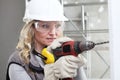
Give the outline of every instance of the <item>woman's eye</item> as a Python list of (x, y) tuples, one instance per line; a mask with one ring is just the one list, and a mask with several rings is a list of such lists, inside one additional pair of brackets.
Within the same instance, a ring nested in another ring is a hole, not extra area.
[(44, 25), (43, 23), (42, 28), (49, 28), (49, 25), (45, 24)]
[(55, 28), (58, 28), (62, 26), (59, 24), (55, 26), (57, 27)]

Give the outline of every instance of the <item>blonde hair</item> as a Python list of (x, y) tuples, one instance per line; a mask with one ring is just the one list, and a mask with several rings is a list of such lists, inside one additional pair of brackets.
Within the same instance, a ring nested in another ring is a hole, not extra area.
[(19, 41), (16, 47), (16, 48), (20, 50), (20, 55), (22, 59), (23, 59), (25, 63), (29, 63), (29, 59), (30, 51), (32, 47), (33, 43), (33, 39), (34, 33), (32, 30), (32, 28), (34, 21), (32, 21), (30, 22), (25, 24), (22, 29), (20, 33)]

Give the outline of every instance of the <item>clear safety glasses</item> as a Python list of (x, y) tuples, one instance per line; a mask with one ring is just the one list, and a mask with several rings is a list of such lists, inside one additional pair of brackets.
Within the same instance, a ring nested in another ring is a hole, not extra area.
[(42, 33), (47, 33), (53, 30), (55, 30), (55, 32), (58, 32), (63, 29), (63, 27), (62, 22), (55, 23), (49, 22), (44, 22), (36, 21), (34, 24), (37, 31), (41, 32)]

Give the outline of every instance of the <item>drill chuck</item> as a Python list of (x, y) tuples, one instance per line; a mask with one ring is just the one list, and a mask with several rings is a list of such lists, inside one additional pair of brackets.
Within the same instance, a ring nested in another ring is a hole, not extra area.
[(73, 47), (77, 47), (76, 51), (78, 51), (78, 53), (83, 53), (81, 52), (90, 50), (95, 47), (95, 43), (91, 41), (83, 41), (79, 42), (75, 42), (77, 45)]

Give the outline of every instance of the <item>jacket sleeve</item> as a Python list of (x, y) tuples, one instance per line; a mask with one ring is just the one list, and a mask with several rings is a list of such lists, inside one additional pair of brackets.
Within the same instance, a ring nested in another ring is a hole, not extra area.
[(10, 80), (32, 80), (29, 75), (28, 75), (24, 69), (24, 68), (19, 65), (15, 64), (11, 64), (9, 67), (9, 74)]
[(83, 67), (81, 67), (78, 69), (77, 76), (76, 75), (75, 80), (87, 80), (87, 78), (84, 70)]

